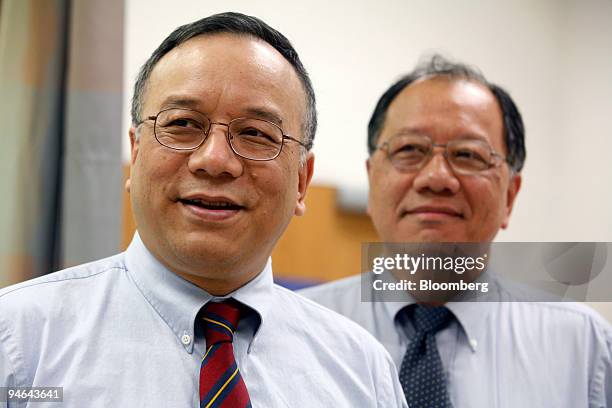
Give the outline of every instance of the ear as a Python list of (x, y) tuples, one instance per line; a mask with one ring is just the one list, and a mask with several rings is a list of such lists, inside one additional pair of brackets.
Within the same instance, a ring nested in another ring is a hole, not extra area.
[(368, 200), (366, 209), (366, 213), (370, 216), (371, 216), (370, 205), (370, 201), (369, 197), (371, 189), (372, 182), (371, 177), (371, 167), (370, 158), (367, 158), (365, 162), (367, 174), (368, 176), (368, 182), (370, 187), (368, 190)]
[(131, 164), (132, 166), (135, 162), (138, 154), (139, 147), (139, 143), (140, 143), (138, 135), (136, 135), (136, 128), (132, 125), (129, 130), (130, 145), (131, 153)]
[(294, 214), (297, 216), (301, 216), (305, 214), (306, 208), (305, 200), (307, 189), (311, 181), (314, 171), (314, 155), (312, 152), (308, 152), (307, 157), (303, 165), (301, 165), (299, 170), (298, 177), (298, 186), (297, 203)]
[(506, 229), (509, 223), (509, 219), (512, 211), (514, 202), (519, 191), (522, 183), (521, 175), (512, 173), (510, 177), (511, 177), (508, 187), (506, 195), (506, 205), (504, 217), (501, 228)]
[(126, 180), (125, 184), (125, 188), (128, 193), (130, 192), (131, 184), (131, 173), (137, 157), (139, 149), (139, 140), (136, 134), (136, 130), (134, 126), (129, 128), (130, 148), (131, 153), (130, 166), (130, 176)]

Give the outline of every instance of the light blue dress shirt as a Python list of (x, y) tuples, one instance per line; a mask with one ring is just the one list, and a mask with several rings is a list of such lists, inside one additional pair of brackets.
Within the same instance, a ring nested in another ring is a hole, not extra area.
[[(501, 302), (451, 302), (446, 304), (456, 318), (449, 326), (437, 333), (436, 340), (446, 376), (450, 397), (455, 408), (527, 407), (532, 408), (578, 408), (612, 406), (612, 329), (606, 321), (586, 306), (574, 303), (517, 302), (515, 296), (497, 284), (492, 295)], [(375, 336), (387, 349), (399, 368), (415, 328), (399, 312), (413, 301), (395, 302), (361, 302), (361, 275), (303, 290), (302, 294), (354, 320)], [(363, 279), (370, 279), (375, 275), (367, 274)], [(374, 292), (374, 299), (379, 300)]]
[[(166, 269), (148, 251), (137, 234), (126, 252), (113, 257), (62, 271), (0, 290), (0, 387), (31, 386), (63, 386), (64, 403), (30, 403), (30, 407), (198, 407), (198, 387), (200, 363), (205, 350), (205, 340), (193, 331), (196, 314), (213, 297)], [(269, 260), (267, 266), (255, 279), (229, 295), (256, 311), (240, 323), (234, 339), (235, 355), (254, 407), (406, 407), (394, 364), (386, 351), (370, 334), (351, 321), (273, 283)], [(0, 403), (0, 407), (27, 406), (11, 403)]]

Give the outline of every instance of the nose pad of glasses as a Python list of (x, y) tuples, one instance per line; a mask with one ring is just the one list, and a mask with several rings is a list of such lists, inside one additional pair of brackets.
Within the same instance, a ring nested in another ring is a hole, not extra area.
[(199, 147), (206, 145), (215, 133), (215, 125), (220, 125), (216, 128), (221, 128), (225, 127), (225, 130), (221, 129), (217, 130), (222, 134), (223, 139), (225, 139), (225, 145), (231, 137), (229, 133), (229, 125), (224, 123), (220, 123), (212, 122), (208, 127), (208, 129), (202, 129), (205, 136), (204, 139)]
[(221, 155), (224, 160), (231, 159), (234, 155), (232, 147), (230, 145), (230, 136), (228, 130), (223, 131), (223, 129), (215, 130), (213, 125), (217, 124), (227, 126), (226, 124), (220, 123), (213, 123), (209, 128), (207, 132), (204, 132), (205, 136), (202, 142), (198, 147), (196, 151), (199, 153), (205, 153), (207, 157), (212, 154), (215, 156), (220, 156), (219, 149), (221, 149)]
[(453, 194), (457, 192), (460, 187), (456, 172), (450, 162), (448, 161), (444, 152), (432, 152), (432, 154), (419, 171), (414, 182), (416, 188), (420, 190), (427, 189), (436, 192), (441, 192), (446, 191)]
[(454, 175), (454, 169), (447, 156), (447, 152), (443, 150), (437, 149), (431, 149), (424, 160), (420, 166), (419, 173), (428, 174), (435, 174), (443, 170), (443, 173), (449, 173), (450, 175)]
[(211, 176), (215, 177), (223, 175), (229, 175), (235, 178), (240, 176), (244, 170), (243, 165), (228, 143), (227, 135), (220, 131), (211, 131), (206, 137), (200, 146), (190, 154), (188, 161), (188, 166), (193, 173), (205, 173)]

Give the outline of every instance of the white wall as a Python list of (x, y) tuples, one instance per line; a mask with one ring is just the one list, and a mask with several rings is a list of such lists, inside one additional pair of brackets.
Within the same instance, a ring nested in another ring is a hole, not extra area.
[(293, 5), (279, 0), (261, 2), (226, 0), (222, 5), (200, 0), (126, 0), (125, 109), (124, 127), (127, 135), (129, 101), (137, 70), (163, 38), (179, 25), (218, 12), (230, 10), (256, 15), (287, 35), (294, 44), (311, 74), (318, 100), (320, 127), (315, 141), (316, 165), (315, 182), (365, 190), (367, 183), (364, 164), (366, 125), (377, 98), (397, 77), (411, 69), (423, 53), (437, 51), (477, 66), (492, 80), (507, 88), (518, 103), (526, 121), (528, 158), (524, 174), (524, 183), (510, 228), (499, 235), (499, 240), (538, 241), (612, 241), (612, 81), (612, 2), (606, 0), (566, 1), (554, 0), (479, 1), (475, 0), (344, 1), (314, 0)]

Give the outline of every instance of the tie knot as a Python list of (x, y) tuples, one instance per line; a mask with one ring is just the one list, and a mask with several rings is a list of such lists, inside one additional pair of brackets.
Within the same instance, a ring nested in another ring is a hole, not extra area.
[(413, 310), (412, 320), (414, 327), (417, 332), (434, 333), (438, 331), (448, 324), (452, 320), (453, 316), (451, 312), (445, 306), (435, 307), (428, 307), (416, 304)]
[(232, 300), (226, 300), (222, 302), (210, 302), (204, 306), (202, 316), (204, 323), (204, 334), (206, 341), (208, 347), (221, 342), (232, 342), (234, 333), (240, 319), (240, 308), (238, 304)]

